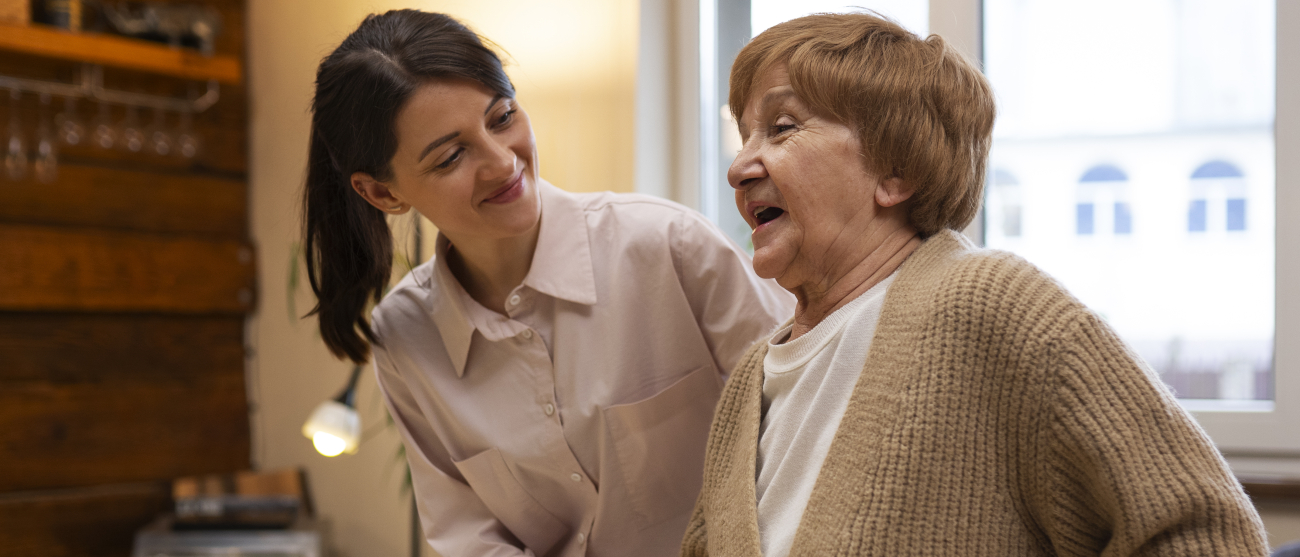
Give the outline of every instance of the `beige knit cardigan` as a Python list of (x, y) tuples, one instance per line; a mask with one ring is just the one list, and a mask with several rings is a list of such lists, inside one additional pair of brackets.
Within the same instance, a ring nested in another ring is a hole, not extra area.
[[(889, 290), (868, 357), (796, 533), (790, 556), (875, 555), (1016, 556), (1061, 555), (1266, 555), (1262, 523), (1215, 447), (1152, 373), (1103, 322), (1046, 275), (1015, 255), (976, 248), (958, 234), (947, 230), (930, 238), (908, 258)], [(759, 342), (737, 364), (717, 408), (707, 447), (704, 484), (683, 543), (683, 556), (760, 556), (755, 493), (765, 342)]]

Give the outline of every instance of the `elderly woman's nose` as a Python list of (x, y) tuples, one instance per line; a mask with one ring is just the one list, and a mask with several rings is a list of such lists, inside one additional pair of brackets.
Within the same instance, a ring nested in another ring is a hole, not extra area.
[(754, 151), (747, 146), (739, 152), (729, 168), (727, 175), (728, 182), (734, 189), (742, 189), (751, 185), (766, 176), (765, 169)]

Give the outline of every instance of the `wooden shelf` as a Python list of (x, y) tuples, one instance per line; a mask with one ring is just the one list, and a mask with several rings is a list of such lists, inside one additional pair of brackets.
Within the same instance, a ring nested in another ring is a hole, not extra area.
[(241, 62), (234, 57), (221, 55), (206, 57), (190, 49), (175, 49), (160, 44), (123, 37), (91, 33), (71, 33), (44, 25), (18, 26), (0, 24), (0, 51), (20, 52), (43, 57), (82, 62), (197, 80), (213, 79), (228, 85), (242, 85), (243, 71)]

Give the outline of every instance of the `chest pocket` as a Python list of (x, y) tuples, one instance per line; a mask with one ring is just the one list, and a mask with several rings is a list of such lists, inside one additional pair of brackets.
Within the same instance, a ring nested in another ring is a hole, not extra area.
[(547, 555), (570, 530), (557, 518), (539, 504), (517, 481), (498, 449), (492, 448), (460, 461), (453, 462), (475, 493), (504, 526), (537, 555)]
[(612, 406), (602, 410), (616, 471), (610, 470), (619, 483), (603, 482), (602, 488), (625, 489), (630, 506), (646, 528), (670, 519), (689, 517), (701, 487), (705, 448), (714, 410), (721, 391), (721, 378), (712, 364), (695, 370), (654, 396), (637, 402)]

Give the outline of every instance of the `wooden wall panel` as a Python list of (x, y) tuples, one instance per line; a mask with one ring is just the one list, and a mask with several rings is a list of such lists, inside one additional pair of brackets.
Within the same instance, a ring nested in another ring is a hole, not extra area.
[(0, 222), (95, 227), (139, 231), (218, 235), (231, 238), (242, 238), (247, 228), (246, 209), (246, 187), (243, 181), (184, 173), (145, 172), (65, 163), (60, 166), (57, 182), (41, 185), (30, 179), (26, 183), (0, 188)]
[(254, 277), (252, 248), (240, 242), (34, 226), (0, 225), (0, 310), (62, 310), (215, 313), (243, 313), (252, 307)]
[(128, 485), (116, 485), (51, 492), (0, 494), (0, 557), (127, 557), (131, 554), (134, 532), (171, 507), (169, 488), (164, 482)]
[[(40, 183), (29, 165), (26, 179), (13, 182), (0, 173), (0, 557), (128, 556), (135, 530), (171, 508), (167, 481), (178, 476), (235, 472), (249, 467), (250, 443), (244, 375), (243, 318), (254, 306), (254, 258), (247, 238), (248, 100), (245, 86), (222, 84), (218, 103), (193, 117), (192, 128), (201, 145), (193, 159), (93, 146), (89, 137), (101, 106), (85, 100), (75, 102), (75, 115), (89, 134), (77, 145), (58, 144), (59, 177), (52, 183)], [(104, 85), (110, 89), (182, 98), (203, 90), (203, 82), (104, 67)], [(80, 70), (80, 63), (0, 51), (0, 74), (72, 83)], [(245, 0), (199, 0), (218, 9), (223, 19), (215, 51), (243, 60), (245, 43)], [(28, 155), (34, 159), (40, 126), (66, 110), (60, 97), (43, 110), (35, 94), (24, 94), (17, 106)], [(129, 112), (121, 106), (108, 106), (108, 121), (119, 129)], [(173, 135), (180, 126), (179, 114), (165, 113), (162, 128)], [(137, 110), (135, 119), (146, 131), (155, 119), (152, 110)], [(8, 97), (0, 90), (0, 125), (8, 125)]]
[(0, 491), (91, 485), (108, 482), (165, 479), (181, 476), (226, 472), (247, 467), (250, 447), (243, 365), (242, 317), (210, 317), (0, 313), (0, 398), (0, 453), (10, 456), (0, 460)]

